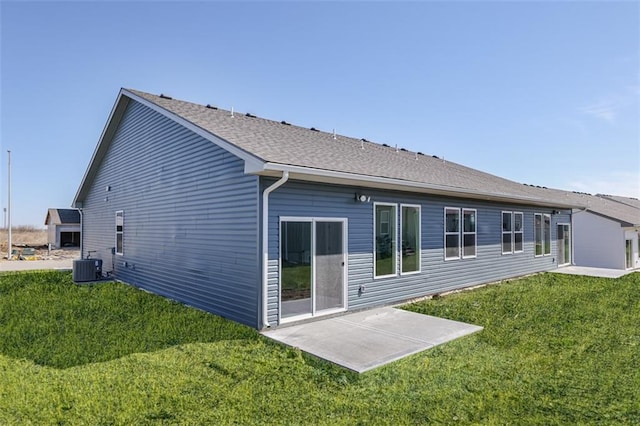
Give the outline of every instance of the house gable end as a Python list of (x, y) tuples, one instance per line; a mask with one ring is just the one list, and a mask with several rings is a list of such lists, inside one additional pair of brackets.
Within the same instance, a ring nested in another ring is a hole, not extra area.
[(131, 101), (137, 102), (175, 122), (213, 143), (244, 161), (245, 167), (245, 172), (262, 169), (263, 162), (258, 158), (247, 153), (234, 145), (199, 127), (179, 116), (170, 112), (159, 106), (125, 89), (121, 89), (117, 99), (101, 135), (72, 204), (76, 208), (81, 208), (94, 180), (102, 162), (117, 131), (124, 114)]
[(82, 236), (83, 256), (91, 252), (92, 258), (104, 260), (103, 271), (118, 280), (257, 328), (258, 272), (258, 177), (244, 173), (244, 161), (192, 131), (139, 102), (130, 101), (88, 187), (82, 211), (83, 223)]

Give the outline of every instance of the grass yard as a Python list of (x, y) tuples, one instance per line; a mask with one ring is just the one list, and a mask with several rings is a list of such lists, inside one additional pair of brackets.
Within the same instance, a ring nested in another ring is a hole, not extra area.
[(411, 310), (484, 325), (484, 331), (415, 355), (360, 376), (271, 342), (248, 328), (118, 283), (76, 286), (69, 273), (43, 272), (0, 275), (0, 424), (393, 424), (640, 424), (640, 273), (614, 280), (545, 274), (405, 306)]
[(281, 296), (283, 301), (304, 298), (309, 298), (311, 294), (311, 265), (307, 264), (285, 264), (281, 270), (282, 292)]

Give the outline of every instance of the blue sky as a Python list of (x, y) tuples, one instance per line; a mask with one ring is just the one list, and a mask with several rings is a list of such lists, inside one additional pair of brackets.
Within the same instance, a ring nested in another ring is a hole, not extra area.
[(0, 206), (6, 206), (6, 150), (12, 150), (13, 225), (43, 225), (47, 207), (69, 207), (120, 89), (126, 87), (235, 110), (351, 136), (432, 154), (516, 181), (564, 189), (640, 197), (640, 2), (617, 2), (347, 2), (30, 2), (0, 1)]

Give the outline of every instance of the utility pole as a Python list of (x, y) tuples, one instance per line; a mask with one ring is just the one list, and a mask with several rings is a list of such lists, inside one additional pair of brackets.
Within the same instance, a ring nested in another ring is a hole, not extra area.
[(11, 151), (7, 149), (8, 155), (8, 249), (7, 247), (8, 255), (8, 259), (10, 262), (12, 255), (11, 257), (12, 251), (12, 241), (11, 208)]

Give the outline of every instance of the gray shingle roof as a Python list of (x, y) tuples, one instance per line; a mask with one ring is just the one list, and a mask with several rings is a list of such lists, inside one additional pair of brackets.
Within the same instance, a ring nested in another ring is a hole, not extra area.
[[(581, 206), (589, 211), (614, 220), (621, 223), (624, 226), (640, 226), (640, 207), (637, 207), (619, 202), (611, 198), (613, 196), (604, 197), (583, 193), (530, 186), (527, 186), (528, 190), (533, 194), (560, 202), (564, 199), (566, 203)], [(625, 197), (615, 197), (618, 198), (627, 198)]]
[(264, 162), (366, 176), (394, 179), (419, 184), (447, 187), (457, 191), (474, 191), (519, 199), (530, 199), (545, 203), (549, 201), (522, 184), (452, 162), (430, 156), (402, 150), (358, 139), (286, 124), (280, 122), (242, 114), (220, 109), (213, 109), (205, 106), (134, 90), (124, 90), (163, 109), (228, 142)]
[(66, 224), (80, 224), (80, 215), (78, 210), (72, 209), (57, 209), (59, 217), (60, 217), (61, 223)]
[(607, 199), (613, 200), (618, 202), (624, 204), (640, 209), (640, 200), (636, 198), (618, 196), (605, 194), (597, 194), (598, 197), (601, 197)]
[(78, 210), (74, 209), (63, 209), (50, 208), (48, 211), (47, 216), (45, 220), (45, 225), (52, 224), (80, 224), (80, 214)]

